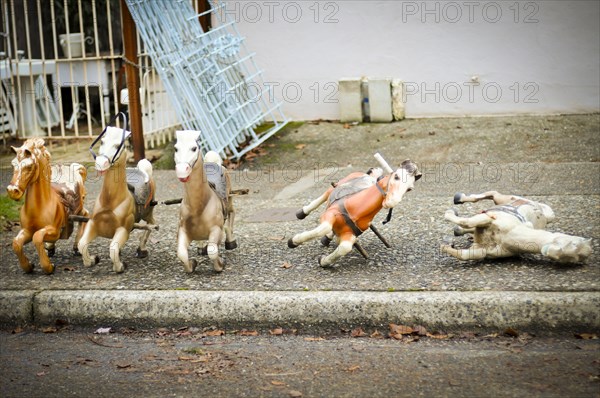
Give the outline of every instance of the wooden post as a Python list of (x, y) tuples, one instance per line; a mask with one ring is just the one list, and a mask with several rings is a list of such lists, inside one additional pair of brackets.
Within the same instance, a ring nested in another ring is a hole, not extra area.
[(129, 100), (129, 116), (132, 140), (134, 152), (134, 158), (136, 162), (145, 158), (145, 146), (143, 132), (141, 104), (139, 92), (140, 82), (138, 70), (134, 65), (138, 65), (136, 27), (133, 18), (124, 0), (121, 0), (122, 30), (123, 34), (124, 54), (125, 59), (131, 61), (125, 63), (126, 78)]

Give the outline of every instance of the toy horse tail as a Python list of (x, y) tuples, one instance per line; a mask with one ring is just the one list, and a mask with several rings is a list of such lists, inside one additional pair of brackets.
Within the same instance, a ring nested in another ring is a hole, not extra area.
[(78, 163), (72, 163), (71, 166), (72, 170), (71, 174), (75, 180), (75, 192), (79, 198), (79, 202), (76, 209), (75, 208), (74, 214), (80, 214), (84, 207), (85, 199), (87, 192), (85, 186), (85, 182), (87, 179), (87, 169), (82, 165)]
[(209, 163), (215, 163), (221, 165), (222, 165), (222, 160), (219, 154), (213, 151), (208, 151), (204, 157), (204, 162)]
[(155, 185), (154, 181), (152, 177), (153, 173), (153, 168), (151, 162), (146, 159), (142, 159), (137, 163), (137, 168), (142, 171), (148, 176), (148, 180), (144, 182), (149, 184), (150, 192), (144, 206), (146, 209), (154, 199), (155, 193)]

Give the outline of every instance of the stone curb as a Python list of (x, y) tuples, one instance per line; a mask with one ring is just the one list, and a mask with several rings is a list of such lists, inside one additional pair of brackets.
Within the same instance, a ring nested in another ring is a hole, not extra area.
[(419, 324), (431, 329), (458, 330), (484, 329), (489, 330), (511, 328), (534, 331), (585, 331), (600, 330), (600, 292), (360, 292), (220, 291), (156, 291), (50, 290), (46, 291), (0, 291), (0, 323), (5, 325), (26, 324), (46, 325), (53, 324), (59, 319), (76, 326), (109, 326), (114, 325), (146, 327), (180, 326), (191, 325), (203, 326), (267, 328), (279, 327), (297, 327), (305, 331), (318, 328), (362, 326), (385, 327), (390, 323), (413, 325)]

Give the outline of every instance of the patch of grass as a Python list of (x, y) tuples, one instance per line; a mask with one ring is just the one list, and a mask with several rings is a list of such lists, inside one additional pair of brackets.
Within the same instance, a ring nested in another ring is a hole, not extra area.
[(24, 200), (15, 201), (11, 199), (6, 195), (0, 195), (0, 217), (8, 221), (19, 221), (20, 208)]
[(198, 355), (202, 355), (204, 354), (204, 350), (199, 347), (191, 347), (183, 349), (183, 352), (190, 354)]
[(174, 148), (175, 140), (165, 145), (162, 149), (162, 155), (158, 160), (153, 163), (153, 169), (160, 170), (175, 170), (174, 152)]

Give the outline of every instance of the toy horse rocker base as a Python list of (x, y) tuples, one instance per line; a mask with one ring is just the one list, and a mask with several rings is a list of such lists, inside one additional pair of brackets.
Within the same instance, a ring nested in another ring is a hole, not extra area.
[(202, 250), (203, 254), (207, 254), (213, 263), (214, 272), (222, 272), (225, 264), (219, 255), (219, 245), (225, 237), (225, 250), (231, 250), (237, 248), (237, 243), (233, 236), (233, 227), (235, 214), (232, 200), (230, 179), (219, 155), (215, 152), (208, 152), (203, 161), (199, 144), (200, 132), (189, 130), (176, 132), (175, 159), (177, 176), (184, 185), (184, 195), (180, 209), (179, 225), (177, 243), (177, 256), (182, 262), (186, 272), (191, 273), (195, 270), (197, 262), (194, 258), (190, 260), (188, 251), (191, 241), (207, 241), (206, 245)]
[(454, 198), (454, 203), (459, 204), (487, 199), (493, 200), (496, 206), (484, 211), (480, 214), (467, 218), (460, 217), (455, 209), (446, 210), (445, 219), (457, 225), (454, 230), (454, 234), (458, 236), (469, 233), (474, 235), (474, 243), (470, 248), (462, 249), (457, 249), (450, 245), (444, 244), (440, 247), (442, 251), (461, 260), (477, 260), (492, 258), (508, 257), (524, 253), (539, 254), (550, 259), (564, 263), (575, 263), (585, 261), (591, 253), (591, 240), (561, 233), (554, 233), (544, 230), (547, 224), (556, 218), (551, 208), (547, 205), (523, 198), (518, 196), (501, 194), (495, 191), (490, 191), (482, 194), (472, 195), (457, 193)]
[[(75, 224), (68, 218), (73, 215), (86, 217), (89, 213), (84, 208), (84, 204), (86, 191), (84, 185), (87, 174), (85, 167), (74, 162), (70, 166), (62, 165), (55, 166), (51, 172), (50, 165), (50, 154), (45, 148), (43, 139), (29, 139), (19, 148), (11, 147), (17, 155), (12, 162), (14, 173), (10, 183), (7, 187), (8, 196), (14, 200), (18, 200), (25, 195), (25, 200), (20, 212), (20, 219), (21, 229), (13, 241), (13, 249), (17, 256), (21, 267), (27, 274), (33, 271), (33, 266), (23, 252), (23, 246), (33, 240), (38, 253), (42, 270), (48, 274), (54, 272), (54, 266), (48, 257), (54, 255), (54, 243), (59, 239), (68, 239), (72, 233)], [(77, 245), (83, 229), (80, 224), (73, 248), (77, 253)], [(48, 250), (48, 254), (44, 251), (45, 246)]]
[[(153, 212), (155, 185), (152, 175), (152, 166), (148, 160), (143, 159), (138, 162), (137, 169), (126, 169), (126, 156), (125, 142), (131, 133), (126, 130), (127, 120), (124, 114), (120, 113), (125, 118), (125, 125), (123, 129), (108, 126), (90, 147), (90, 151), (95, 159), (95, 166), (100, 175), (104, 176), (101, 192), (95, 203), (92, 216), (87, 224), (78, 246), (82, 254), (84, 265), (88, 267), (99, 262), (99, 256), (89, 256), (88, 246), (97, 236), (112, 239), (110, 245), (110, 257), (113, 263), (113, 270), (117, 273), (124, 272), (124, 265), (120, 259), (120, 251), (128, 239), (131, 231), (135, 228), (145, 230), (140, 239), (137, 256), (141, 258), (147, 257), (146, 244), (152, 229), (159, 229), (155, 224)], [(101, 144), (97, 156), (93, 151), (93, 147), (99, 140)], [(146, 221), (146, 225), (135, 224), (142, 220)]]
[[(330, 266), (340, 258), (349, 253), (357, 243), (357, 239), (364, 231), (370, 227), (373, 219), (382, 208), (391, 209), (400, 203), (405, 193), (412, 190), (415, 183), (421, 176), (415, 163), (409, 160), (404, 161), (401, 167), (394, 171), (380, 155), (376, 154), (376, 158), (388, 175), (380, 175), (381, 171), (375, 168), (371, 174), (359, 173), (353, 173), (339, 182), (335, 189), (331, 188), (318, 198), (297, 212), (298, 218), (303, 218), (327, 200), (327, 208), (320, 218), (320, 225), (316, 228), (296, 235), (288, 240), (288, 248), (294, 248), (312, 239), (323, 238), (322, 242), (327, 245), (332, 238), (336, 238), (338, 246), (334, 252), (329, 255), (319, 259), (319, 264), (324, 267)], [(376, 235), (386, 243), (374, 228)], [(358, 245), (358, 250), (365, 256), (364, 252)]]

